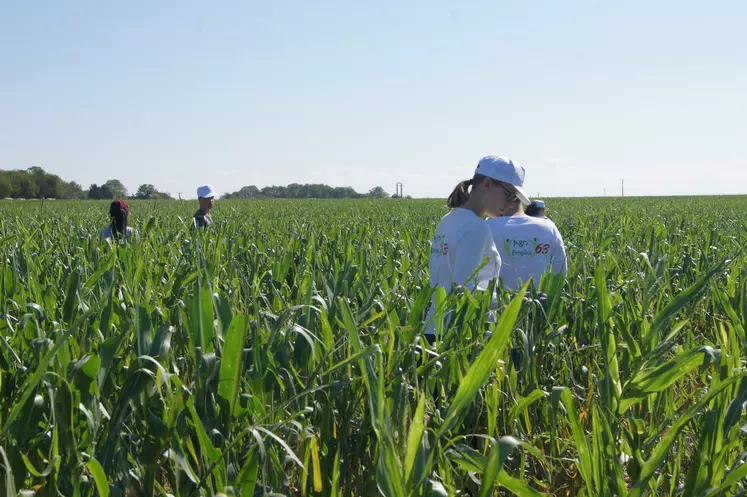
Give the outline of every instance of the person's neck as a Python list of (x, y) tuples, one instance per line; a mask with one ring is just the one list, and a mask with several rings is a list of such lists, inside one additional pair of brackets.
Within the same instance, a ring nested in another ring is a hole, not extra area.
[(470, 197), (461, 208), (472, 211), (476, 215), (481, 218), (485, 218), (484, 208), (483, 210), (482, 203), (474, 196), (470, 196)]
[(503, 216), (506, 217), (525, 216), (525, 214), (523, 210), (520, 205), (513, 204), (508, 207), (504, 209)]

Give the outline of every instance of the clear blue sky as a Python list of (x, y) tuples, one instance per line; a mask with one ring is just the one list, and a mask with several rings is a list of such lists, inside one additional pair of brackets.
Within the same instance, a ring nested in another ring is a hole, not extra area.
[(528, 168), (527, 189), (547, 196), (618, 194), (623, 176), (629, 195), (747, 193), (747, 2), (740, 0), (572, 1), (425, 0), (333, 1), (165, 0), (151, 1), (1, 0), (0, 5), (0, 169), (40, 167), (86, 186), (118, 177), (133, 191), (142, 182), (193, 198), (196, 185), (210, 181), (221, 191), (234, 191), (241, 186), (314, 182), (352, 186), (361, 192), (379, 184), (392, 193), (396, 181), (403, 181), (406, 195), (445, 197), (458, 180), (469, 178), (479, 157), (489, 154), (508, 155)]

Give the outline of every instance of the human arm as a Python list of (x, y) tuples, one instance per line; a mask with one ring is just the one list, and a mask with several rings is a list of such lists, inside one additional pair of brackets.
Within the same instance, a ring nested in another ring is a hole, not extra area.
[(555, 228), (556, 243), (555, 241), (552, 257), (553, 272), (556, 274), (560, 273), (567, 274), (567, 255), (563, 239), (559, 231)]

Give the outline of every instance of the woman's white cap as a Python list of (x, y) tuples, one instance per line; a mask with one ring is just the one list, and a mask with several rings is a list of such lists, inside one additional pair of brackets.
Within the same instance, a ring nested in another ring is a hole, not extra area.
[(213, 198), (217, 196), (217, 193), (213, 186), (209, 184), (201, 186), (197, 188), (197, 194), (198, 198)]
[(480, 160), (476, 169), (475, 174), (479, 174), (511, 185), (516, 189), (517, 195), (521, 202), (526, 205), (531, 203), (524, 189), (525, 171), (524, 167), (516, 163), (507, 157), (491, 156), (486, 156)]

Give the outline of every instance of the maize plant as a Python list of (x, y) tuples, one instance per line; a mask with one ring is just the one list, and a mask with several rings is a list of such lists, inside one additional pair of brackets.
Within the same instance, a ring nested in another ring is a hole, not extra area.
[[(747, 198), (554, 199), (548, 202), (550, 214), (565, 238), (570, 263), (566, 277), (549, 275), (513, 293), (494, 286), (486, 292), (430, 290), (427, 271), (431, 237), (446, 207), (436, 200), (254, 200), (217, 202), (212, 230), (194, 230), (191, 217), (196, 206), (174, 201), (132, 201), (130, 223), (139, 235), (124, 243), (106, 241), (99, 233), (108, 223), (106, 202), (85, 201), (2, 203), (0, 221), (0, 495), (79, 496), (395, 496), (734, 496), (747, 494), (747, 334), (746, 221)], [(425, 317), (432, 300), (437, 304), (435, 346), (424, 341)], [(488, 317), (494, 300), (498, 302), (497, 320)]]

